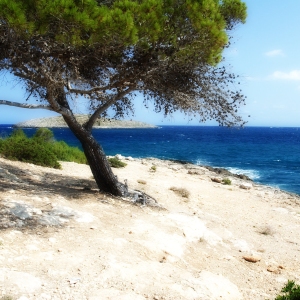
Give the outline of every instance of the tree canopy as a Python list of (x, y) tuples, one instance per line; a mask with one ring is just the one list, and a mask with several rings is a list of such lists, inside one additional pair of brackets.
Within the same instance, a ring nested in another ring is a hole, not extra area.
[[(246, 22), (246, 4), (239, 0), (86, 0), (0, 0), (0, 70), (8, 71), (21, 80), (25, 84), (29, 97), (34, 97), (42, 103), (35, 106), (24, 103), (23, 107), (50, 109), (61, 114), (71, 129), (82, 142), (89, 137), (93, 124), (100, 115), (105, 115), (109, 107), (115, 111), (115, 117), (122, 117), (128, 112), (133, 111), (133, 102), (136, 92), (141, 92), (144, 96), (144, 102), (153, 101), (156, 111), (163, 111), (166, 115), (178, 110), (192, 116), (198, 117), (200, 122), (215, 118), (221, 125), (242, 125), (243, 121), (238, 114), (238, 107), (245, 102), (240, 89), (236, 89), (236, 76), (227, 71), (225, 67), (216, 67), (222, 59), (223, 49), (228, 46), (232, 31), (236, 24)], [(77, 122), (72, 110), (72, 102), (77, 95), (85, 95), (90, 111), (90, 119), (82, 126)], [(3, 100), (0, 104), (14, 104)]]

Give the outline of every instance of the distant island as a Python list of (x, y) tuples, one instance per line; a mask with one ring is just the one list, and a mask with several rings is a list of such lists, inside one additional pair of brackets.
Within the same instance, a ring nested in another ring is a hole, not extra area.
[[(95, 123), (94, 128), (157, 128), (157, 126), (150, 124), (138, 121), (126, 120), (117, 120), (113, 119), (99, 118)], [(22, 128), (34, 127), (39, 128), (41, 127), (52, 128), (68, 127), (61, 115), (56, 117), (50, 117), (34, 119), (23, 122), (18, 123), (14, 125), (15, 127)], [(86, 115), (76, 115), (77, 120), (82, 124), (87, 120), (88, 116)]]

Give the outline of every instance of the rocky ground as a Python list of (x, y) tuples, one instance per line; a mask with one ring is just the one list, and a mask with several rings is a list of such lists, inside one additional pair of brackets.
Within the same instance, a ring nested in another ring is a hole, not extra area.
[(130, 187), (143, 191), (155, 198), (158, 202), (145, 206), (101, 193), (97, 189), (88, 166), (62, 162), (63, 170), (56, 170), (19, 162), (11, 162), (0, 157), (0, 299), (91, 299), (199, 299), (210, 300), (219, 299), (236, 300), (243, 299), (247, 300), (274, 299), (288, 278), (300, 282), (300, 214), (299, 197), (266, 186), (258, 185), (243, 179), (226, 175), (232, 185), (222, 185), (223, 176), (198, 166), (154, 159), (138, 160), (125, 160), (128, 165), (122, 169), (114, 169), (120, 181), (127, 179)]

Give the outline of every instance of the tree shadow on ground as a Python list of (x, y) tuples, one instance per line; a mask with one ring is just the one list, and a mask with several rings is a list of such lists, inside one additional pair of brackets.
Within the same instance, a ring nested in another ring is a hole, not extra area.
[(51, 172), (51, 169), (43, 168), (39, 168), (36, 172), (31, 170), (23, 169), (15, 164), (12, 164), (1, 161), (0, 166), (0, 230), (14, 228), (20, 230), (36, 230), (47, 227), (63, 227), (71, 219), (77, 217), (79, 212), (76, 212), (70, 208), (66, 207), (57, 208), (52, 206), (52, 201), (53, 197), (62, 197), (68, 201), (85, 201), (89, 199), (100, 200), (106, 198), (106, 194), (100, 193), (94, 180), (59, 174)]
[(70, 197), (70, 198), (86, 194), (92, 194), (99, 193), (96, 183), (93, 179), (85, 179), (74, 176), (70, 176), (57, 174), (51, 172), (47, 172), (47, 168), (40, 169), (36, 175), (28, 171), (16, 166), (1, 162), (0, 163), (0, 169), (4, 170), (0, 174), (0, 191), (8, 190), (24, 190), (33, 192), (42, 195), (46, 195), (50, 193), (54, 193), (59, 194), (64, 197)]

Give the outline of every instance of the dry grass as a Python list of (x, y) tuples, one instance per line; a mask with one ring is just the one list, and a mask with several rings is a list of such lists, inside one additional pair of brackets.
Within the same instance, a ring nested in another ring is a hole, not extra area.
[(3, 295), (0, 299), (1, 300), (13, 300), (13, 297), (6, 295), (4, 297)]
[(141, 184), (145, 185), (147, 182), (144, 180), (137, 180), (138, 183)]
[(190, 194), (190, 193), (186, 188), (170, 187), (170, 191), (171, 190), (177, 194), (178, 195), (184, 198), (189, 198)]
[(275, 233), (272, 227), (271, 227), (267, 225), (265, 226), (263, 226), (259, 228), (258, 233), (262, 234), (263, 235), (273, 235)]
[(201, 175), (200, 172), (196, 171), (188, 170), (188, 174), (193, 175)]

